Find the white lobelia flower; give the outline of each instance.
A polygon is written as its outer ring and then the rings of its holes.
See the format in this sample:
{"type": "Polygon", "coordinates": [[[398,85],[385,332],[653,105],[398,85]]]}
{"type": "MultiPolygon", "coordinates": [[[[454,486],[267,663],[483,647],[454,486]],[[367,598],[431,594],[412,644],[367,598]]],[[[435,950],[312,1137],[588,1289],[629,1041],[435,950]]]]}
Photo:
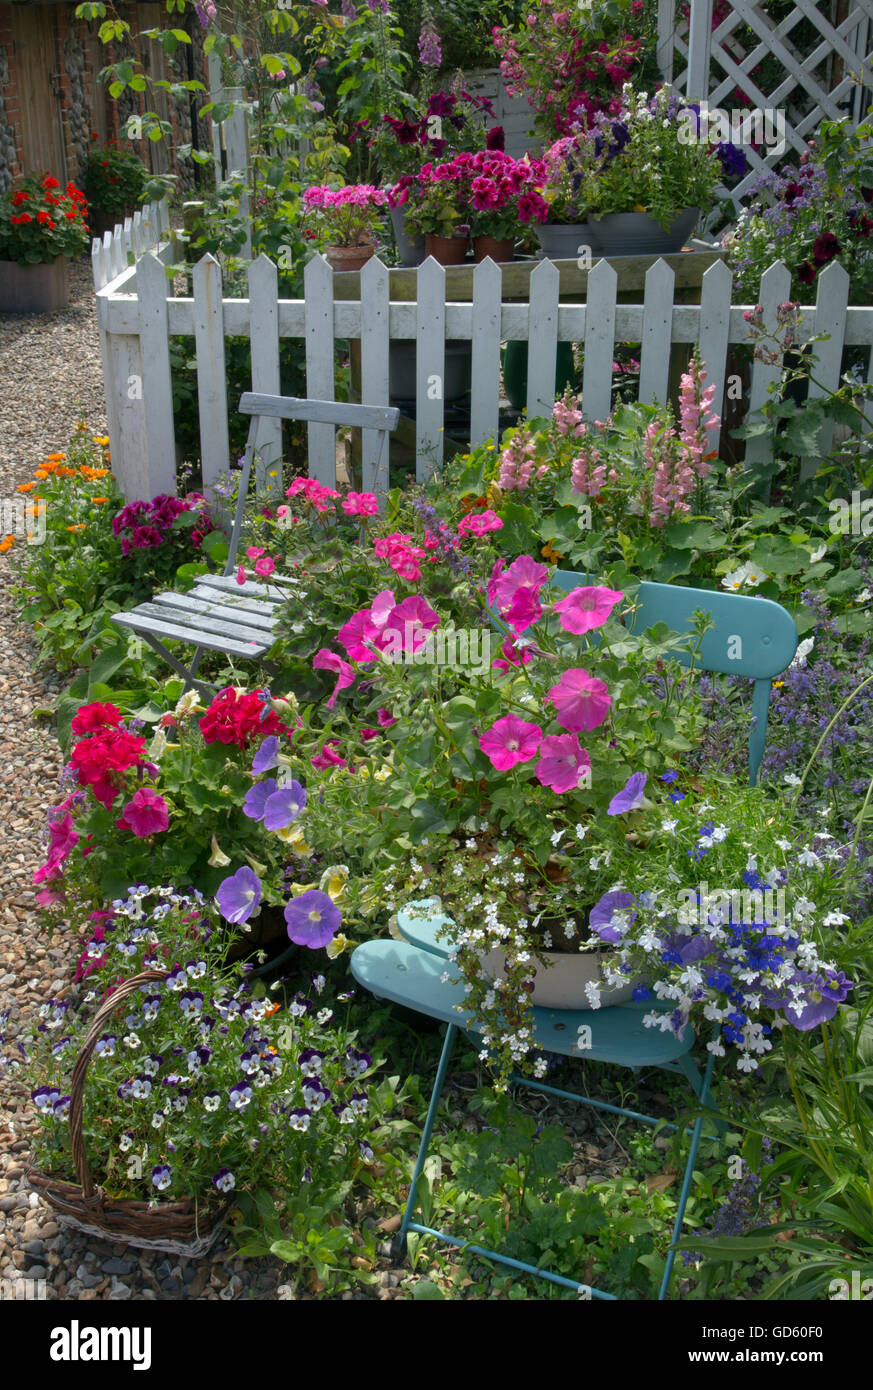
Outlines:
{"type": "Polygon", "coordinates": [[[800,786],[801,784],[801,778],[792,772],[784,775],[783,780],[786,785],[793,787],[800,786]]]}

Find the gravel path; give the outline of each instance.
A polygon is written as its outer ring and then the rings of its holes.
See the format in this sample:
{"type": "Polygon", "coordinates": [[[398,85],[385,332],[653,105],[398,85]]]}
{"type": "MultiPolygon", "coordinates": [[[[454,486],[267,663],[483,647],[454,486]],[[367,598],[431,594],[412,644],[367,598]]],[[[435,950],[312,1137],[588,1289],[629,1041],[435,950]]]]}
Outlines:
{"type": "MultiPolygon", "coordinates": [[[[0,726],[2,730],[4,814],[0,839],[0,1012],[10,1012],[4,1051],[43,1000],[68,986],[76,957],[73,931],[58,933],[52,941],[41,939],[34,909],[33,871],[42,863],[46,810],[56,802],[62,758],[50,723],[33,721],[33,709],[49,704],[59,691],[59,678],[33,673],[34,649],[27,629],[16,621],[9,563],[0,555],[0,726]]],[[[29,1101],[4,1079],[0,1092],[0,1280],[44,1279],[46,1298],[81,1299],[274,1298],[285,1268],[274,1261],[255,1263],[230,1259],[228,1245],[199,1262],[93,1240],[57,1223],[54,1214],[23,1183],[22,1166],[27,1157],[32,1121],[29,1101]]],[[[85,262],[72,266],[70,308],[52,315],[0,316],[0,465],[3,497],[14,497],[16,485],[30,479],[34,469],[50,452],[66,449],[76,421],[83,416],[96,434],[106,431],[102,376],[90,266],[85,262]]],[[[0,1294],[11,1296],[8,1284],[0,1283],[0,1294]]]]}

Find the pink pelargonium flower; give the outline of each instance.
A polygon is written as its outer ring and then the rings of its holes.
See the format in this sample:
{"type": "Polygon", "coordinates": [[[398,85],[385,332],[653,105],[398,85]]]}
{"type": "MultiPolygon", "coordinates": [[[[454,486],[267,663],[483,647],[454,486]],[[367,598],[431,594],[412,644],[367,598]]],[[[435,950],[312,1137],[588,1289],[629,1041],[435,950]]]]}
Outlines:
{"type": "Polygon", "coordinates": [[[123,811],[121,818],[116,821],[117,828],[130,829],[137,838],[144,838],[167,830],[169,821],[168,807],[163,797],[149,788],[141,787],[136,792],[123,811]]]}
{"type": "Polygon", "coordinates": [[[459,535],[468,532],[476,537],[480,537],[490,532],[503,528],[504,523],[494,511],[490,509],[478,514],[469,514],[460,521],[457,528],[459,535]]]}
{"type": "Polygon", "coordinates": [[[313,668],[334,671],[337,675],[337,681],[333,691],[326,703],[328,710],[333,708],[339,691],[352,685],[355,680],[355,673],[352,667],[338,656],[327,649],[322,647],[313,658],[313,668]]]}
{"type": "Polygon", "coordinates": [[[372,493],[362,493],[350,492],[341,503],[343,511],[350,516],[359,516],[366,517],[378,514],[379,508],[378,496],[372,493]]]}
{"type": "Polygon", "coordinates": [[[549,690],[548,697],[555,706],[557,722],[570,732],[590,731],[600,726],[606,719],[612,702],[605,683],[591,676],[583,668],[574,668],[564,672],[558,683],[549,690]]]}
{"type": "Polygon", "coordinates": [[[539,751],[541,756],[535,772],[536,778],[542,785],[550,787],[556,794],[563,794],[576,788],[590,770],[590,758],[586,750],[580,746],[577,734],[569,733],[562,735],[554,735],[543,738],[539,751]]]}
{"type": "Polygon", "coordinates": [[[577,587],[555,604],[555,612],[559,614],[561,625],[564,630],[577,635],[581,635],[604,624],[611,614],[614,607],[623,597],[623,593],[601,586],[577,587]]]}
{"type": "Polygon", "coordinates": [[[519,763],[528,761],[536,755],[543,737],[541,726],[526,722],[513,714],[501,718],[486,733],[479,735],[479,746],[497,770],[506,771],[519,763]]]}
{"type": "Polygon", "coordinates": [[[256,574],[261,577],[266,578],[272,574],[276,567],[274,559],[269,556],[265,556],[256,560],[255,567],[256,574]]]}

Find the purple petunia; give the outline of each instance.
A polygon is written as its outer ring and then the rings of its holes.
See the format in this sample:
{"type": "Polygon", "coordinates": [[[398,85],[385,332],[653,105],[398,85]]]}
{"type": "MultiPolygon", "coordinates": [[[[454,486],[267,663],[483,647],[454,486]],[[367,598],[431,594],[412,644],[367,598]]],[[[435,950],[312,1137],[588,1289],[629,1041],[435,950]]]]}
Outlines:
{"type": "Polygon", "coordinates": [[[281,830],[292,824],[306,806],[306,793],[300,782],[292,781],[272,794],[265,803],[263,818],[265,828],[270,831],[281,830]]]}
{"type": "Polygon", "coordinates": [[[278,738],[274,736],[268,736],[262,742],[254,757],[252,764],[252,771],[259,774],[277,767],[278,762],[278,738]]]}
{"type": "Polygon", "coordinates": [[[632,893],[618,890],[614,890],[604,894],[591,911],[589,921],[590,928],[604,941],[615,944],[621,941],[637,916],[634,910],[636,899],[632,893]]]}
{"type": "Polygon", "coordinates": [[[274,778],[269,778],[264,781],[255,784],[247,791],[243,805],[243,812],[247,817],[256,821],[263,821],[267,802],[278,790],[278,784],[274,778]]]}
{"type": "Polygon", "coordinates": [[[257,876],[251,868],[243,866],[233,875],[222,882],[216,894],[216,901],[222,916],[228,921],[237,924],[241,924],[247,921],[258,907],[261,900],[261,885],[257,876]]]}
{"type": "Polygon", "coordinates": [[[317,890],[309,890],[288,903],[284,911],[288,935],[291,941],[315,949],[325,946],[336,934],[341,924],[341,913],[328,895],[317,890]]]}
{"type": "Polygon", "coordinates": [[[607,814],[612,815],[622,814],[641,807],[643,803],[647,774],[643,773],[634,773],[628,780],[624,788],[613,797],[607,809],[607,814]]]}

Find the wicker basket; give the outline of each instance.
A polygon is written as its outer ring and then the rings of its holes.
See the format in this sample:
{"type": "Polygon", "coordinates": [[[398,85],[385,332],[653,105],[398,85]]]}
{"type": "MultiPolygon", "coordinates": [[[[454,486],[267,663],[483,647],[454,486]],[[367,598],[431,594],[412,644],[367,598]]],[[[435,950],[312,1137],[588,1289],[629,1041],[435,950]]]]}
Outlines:
{"type": "Polygon", "coordinates": [[[84,1149],[82,1129],[85,1079],[94,1047],[106,1023],[121,1002],[143,984],[165,979],[168,972],[147,969],[120,985],[98,1010],[84,1040],[73,1071],[70,1088],[70,1134],[73,1160],[80,1185],[47,1175],[32,1167],[26,1169],[27,1181],[58,1214],[62,1222],[94,1236],[143,1248],[191,1256],[201,1255],[208,1251],[221,1233],[224,1217],[234,1199],[214,1200],[199,1204],[190,1199],[182,1202],[162,1202],[156,1207],[145,1201],[109,1198],[93,1181],[84,1149]]]}

